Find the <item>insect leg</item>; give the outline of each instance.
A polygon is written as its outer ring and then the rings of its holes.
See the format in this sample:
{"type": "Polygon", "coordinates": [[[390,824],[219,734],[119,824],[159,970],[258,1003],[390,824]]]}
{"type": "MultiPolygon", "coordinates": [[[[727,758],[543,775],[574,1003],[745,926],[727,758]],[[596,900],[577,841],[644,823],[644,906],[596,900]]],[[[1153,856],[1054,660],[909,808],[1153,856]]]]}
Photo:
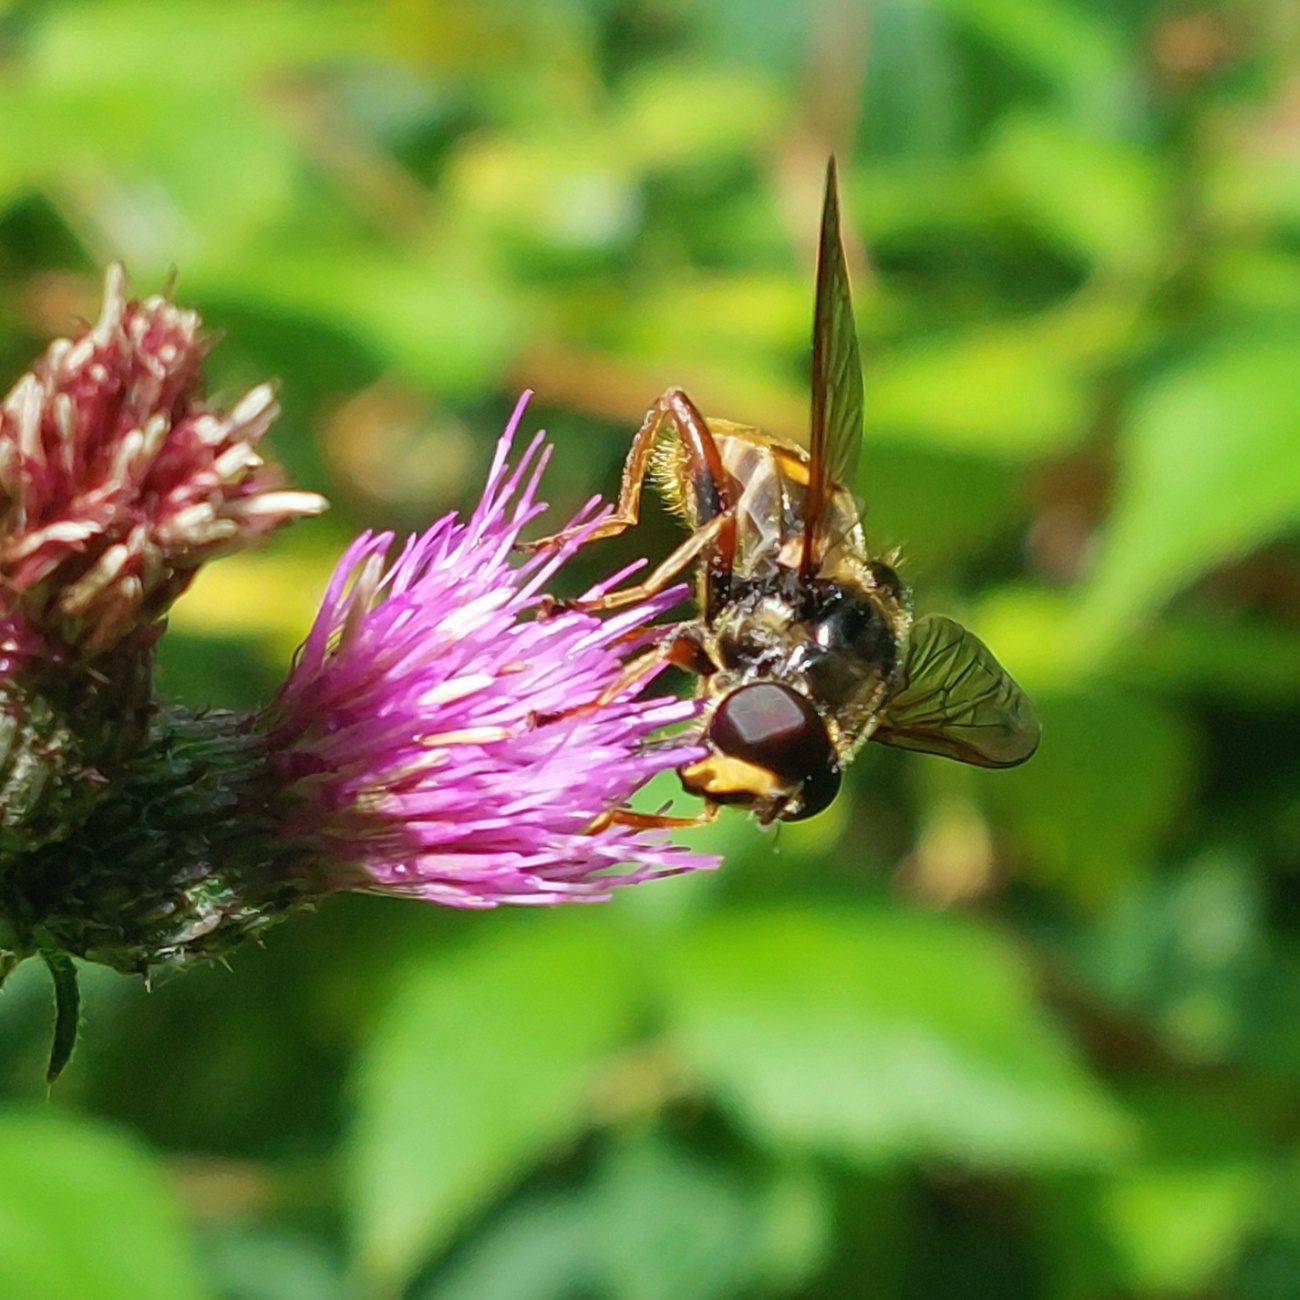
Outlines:
{"type": "MultiPolygon", "coordinates": [[[[592,612],[604,612],[642,601],[662,591],[693,561],[714,546],[727,531],[734,535],[734,516],[728,512],[715,516],[674,549],[642,582],[588,599],[552,600],[548,608],[592,612]]],[[[714,557],[710,554],[708,572],[713,575],[714,557]]],[[[729,562],[725,571],[729,578],[730,568],[729,562]]]]}
{"type": "Polygon", "coordinates": [[[699,812],[691,816],[675,816],[659,813],[642,813],[621,807],[609,810],[599,815],[588,827],[586,833],[595,834],[611,825],[619,825],[637,829],[681,829],[706,825],[716,820],[721,806],[707,800],[699,812]]]}
{"type": "MultiPolygon", "coordinates": [[[[665,421],[672,419],[685,449],[691,481],[697,504],[696,518],[702,524],[731,507],[720,454],[706,420],[683,390],[674,387],[665,391],[650,409],[634,437],[623,467],[618,501],[614,513],[593,527],[577,526],[535,541],[518,544],[518,549],[530,552],[578,537],[594,540],[617,535],[638,522],[641,495],[654,444],[665,421]]],[[[734,526],[729,550],[734,551],[734,526]]]]}
{"type": "Polygon", "coordinates": [[[665,664],[674,663],[681,667],[688,667],[696,660],[697,642],[678,628],[671,628],[671,634],[629,660],[618,675],[593,699],[555,713],[536,714],[533,720],[535,724],[543,724],[563,718],[579,717],[602,710],[630,689],[649,677],[665,664]]]}

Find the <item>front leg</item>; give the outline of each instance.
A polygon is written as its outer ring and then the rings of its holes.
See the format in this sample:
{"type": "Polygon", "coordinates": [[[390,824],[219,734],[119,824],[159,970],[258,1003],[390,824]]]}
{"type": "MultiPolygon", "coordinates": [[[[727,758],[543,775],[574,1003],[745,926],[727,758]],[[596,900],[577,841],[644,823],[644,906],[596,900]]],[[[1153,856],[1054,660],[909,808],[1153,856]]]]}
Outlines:
{"type": "Polygon", "coordinates": [[[689,829],[711,824],[719,814],[720,806],[706,800],[700,812],[689,816],[675,816],[662,813],[642,813],[621,807],[609,810],[597,816],[587,828],[586,834],[596,834],[613,824],[634,829],[652,830],[665,829],[689,829]]]}
{"type": "Polygon", "coordinates": [[[593,698],[558,711],[531,715],[530,721],[533,726],[549,724],[559,720],[583,717],[602,711],[621,697],[645,683],[669,663],[690,671],[697,667],[701,653],[700,643],[691,624],[653,629],[664,634],[625,663],[620,673],[593,698]]]}

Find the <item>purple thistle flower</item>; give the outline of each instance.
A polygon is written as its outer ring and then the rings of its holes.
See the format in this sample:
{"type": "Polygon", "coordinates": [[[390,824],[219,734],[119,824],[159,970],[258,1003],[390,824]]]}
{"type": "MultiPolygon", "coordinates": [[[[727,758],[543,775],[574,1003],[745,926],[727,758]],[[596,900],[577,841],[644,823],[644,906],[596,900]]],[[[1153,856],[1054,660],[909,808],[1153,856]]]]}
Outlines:
{"type": "Polygon", "coordinates": [[[280,490],[279,471],[264,465],[256,447],[278,411],[270,385],[254,387],[226,414],[203,401],[201,364],[207,349],[197,313],[179,308],[162,297],[127,301],[120,266],[107,272],[103,309],[97,323],[77,339],[58,339],[0,403],[0,588],[36,642],[39,631],[94,654],[112,648],[138,628],[158,620],[207,558],[244,545],[293,518],[319,512],[326,503],[314,493],[280,490]]]}
{"type": "MultiPolygon", "coordinates": [[[[700,703],[643,694],[656,671],[628,672],[628,661],[657,636],[650,624],[685,595],[684,585],[602,619],[571,608],[549,609],[545,588],[584,538],[582,527],[523,560],[514,554],[521,530],[545,509],[535,496],[548,454],[539,433],[513,469],[507,459],[525,402],[521,400],[498,447],[482,500],[466,521],[448,515],[390,557],[391,534],[364,534],[345,552],[288,678],[267,710],[248,716],[160,707],[154,693],[153,651],[166,611],[204,561],[325,504],[316,494],[285,491],[255,450],[276,411],[271,388],[257,386],[224,415],[201,399],[199,318],[159,298],[129,303],[117,268],[109,272],[102,318],[79,340],[58,340],[0,404],[0,981],[24,957],[41,952],[55,977],[57,1012],[49,1078],[65,1065],[76,1037],[78,1000],[72,954],[128,972],[219,957],[297,909],[343,889],[395,893],[460,907],[604,900],[617,885],[718,864],[668,842],[667,829],[624,815],[627,800],[652,777],[704,756],[689,724],[700,703]]],[[[574,522],[594,528],[602,516],[594,502],[574,522]]]]}
{"type": "Polygon", "coordinates": [[[275,778],[291,811],[281,829],[290,837],[313,843],[336,867],[331,887],[368,889],[468,907],[606,899],[611,886],[715,864],[666,842],[663,831],[638,830],[607,818],[653,775],[691,761],[702,752],[690,737],[656,738],[657,732],[695,717],[695,701],[643,697],[644,679],[604,702],[632,650],[649,639],[649,621],[683,598],[681,587],[603,620],[571,609],[537,618],[545,587],[582,538],[518,562],[511,555],[523,527],[545,510],[535,492],[548,455],[539,433],[513,470],[507,458],[528,395],[524,395],[498,445],[482,500],[467,521],[450,514],[405,544],[390,563],[391,534],[362,534],[335,569],[316,622],[276,700],[262,717],[275,778]]]}

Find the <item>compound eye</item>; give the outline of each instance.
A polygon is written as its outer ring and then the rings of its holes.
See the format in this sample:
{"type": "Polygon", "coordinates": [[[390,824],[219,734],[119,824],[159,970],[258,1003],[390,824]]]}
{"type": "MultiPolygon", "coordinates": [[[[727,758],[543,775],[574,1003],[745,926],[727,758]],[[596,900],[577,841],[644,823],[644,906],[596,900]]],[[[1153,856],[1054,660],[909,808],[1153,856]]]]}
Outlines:
{"type": "Polygon", "coordinates": [[[785,818],[794,821],[822,811],[834,798],[841,784],[838,759],[823,721],[808,699],[791,688],[776,683],[760,682],[741,687],[726,696],[713,714],[708,737],[719,752],[770,771],[781,783],[799,791],[799,809],[785,818]]]}

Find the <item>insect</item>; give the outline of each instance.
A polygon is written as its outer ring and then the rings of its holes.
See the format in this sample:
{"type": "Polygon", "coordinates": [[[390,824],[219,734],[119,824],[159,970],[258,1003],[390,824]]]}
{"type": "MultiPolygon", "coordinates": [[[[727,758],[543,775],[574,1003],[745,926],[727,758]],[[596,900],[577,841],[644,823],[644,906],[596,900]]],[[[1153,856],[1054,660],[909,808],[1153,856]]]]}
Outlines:
{"type": "Polygon", "coordinates": [[[708,755],[679,770],[684,788],[706,800],[706,816],[725,803],[748,807],[762,823],[807,818],[827,808],[840,788],[843,770],[868,740],[988,767],[1010,767],[1029,758],[1039,743],[1039,725],[1028,698],[980,639],[950,618],[933,614],[913,619],[909,594],[892,565],[869,554],[853,489],[863,421],[863,382],[840,225],[836,167],[832,157],[827,170],[815,292],[809,449],[741,423],[705,418],[681,388],[668,389],[651,407],[627,454],[617,507],[588,537],[613,536],[638,522],[642,486],[648,476],[691,533],[643,582],[574,604],[589,610],[616,608],[662,590],[691,564],[698,564],[698,612],[633,661],[610,695],[669,660],[696,673],[705,702],[701,736],[708,755]]]}

